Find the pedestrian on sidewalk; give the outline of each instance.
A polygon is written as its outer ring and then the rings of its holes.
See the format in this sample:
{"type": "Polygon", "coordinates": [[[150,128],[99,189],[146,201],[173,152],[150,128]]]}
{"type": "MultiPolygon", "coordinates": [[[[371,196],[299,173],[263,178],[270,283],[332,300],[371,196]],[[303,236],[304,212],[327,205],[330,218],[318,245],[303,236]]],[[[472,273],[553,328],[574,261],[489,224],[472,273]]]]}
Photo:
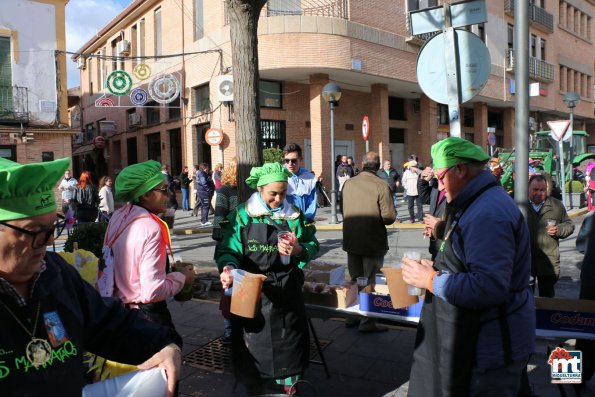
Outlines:
{"type": "Polygon", "coordinates": [[[377,171],[377,176],[386,182],[390,188],[393,199],[393,203],[396,211],[397,205],[397,197],[396,190],[400,185],[401,178],[398,172],[393,168],[390,160],[384,160],[382,168],[377,171]]]}
{"type": "Polygon", "coordinates": [[[298,207],[304,214],[308,222],[314,222],[317,209],[317,196],[316,187],[317,179],[312,172],[301,166],[303,160],[301,147],[293,142],[285,146],[283,150],[285,167],[293,174],[288,180],[288,190],[286,198],[289,203],[298,207]]]}
{"type": "Polygon", "coordinates": [[[115,209],[114,201],[114,197],[112,189],[112,180],[109,176],[105,176],[100,179],[99,188],[100,186],[99,195],[100,200],[99,207],[100,214],[99,217],[99,222],[103,222],[107,223],[111,217],[115,209]]]}
{"type": "Polygon", "coordinates": [[[403,258],[403,278],[406,283],[427,290],[418,329],[408,390],[410,397],[473,396],[517,397],[522,373],[535,347],[535,304],[529,281],[531,267],[529,231],[525,219],[515,204],[485,167],[489,157],[480,147],[464,139],[449,137],[433,145],[431,151],[436,178],[444,184],[448,203],[446,226],[439,251],[434,262],[424,259],[419,261],[403,258]]]}
{"type": "Polygon", "coordinates": [[[309,361],[309,333],[302,291],[304,276],[301,268],[317,255],[319,244],[315,237],[316,227],[312,224],[306,225],[306,218],[302,212],[286,200],[288,179],[292,174],[278,163],[267,163],[260,167],[253,167],[246,184],[257,191],[251,195],[247,202],[240,204],[227,218],[228,223],[222,225],[223,239],[218,250],[217,265],[219,269],[223,288],[229,288],[233,284],[232,269],[239,269],[266,276],[262,289],[257,315],[254,320],[232,315],[232,364],[235,378],[245,386],[250,395],[262,394],[268,381],[273,380],[284,388],[286,394],[302,374],[309,361]],[[279,240],[278,235],[281,231],[289,233],[290,238],[279,240]],[[289,257],[288,264],[280,256],[289,257]]]}
{"type": "Polygon", "coordinates": [[[188,166],[184,166],[183,170],[179,176],[180,183],[182,195],[182,210],[187,212],[190,208],[189,201],[189,196],[190,182],[192,181],[192,177],[189,177],[188,166]]]}
{"type": "Polygon", "coordinates": [[[62,211],[65,216],[70,208],[72,216],[74,216],[76,212],[76,202],[74,197],[76,189],[77,184],[77,180],[71,176],[71,170],[66,170],[63,178],[58,188],[61,192],[62,204],[62,211]]]}
{"type": "MultiPolygon", "coordinates": [[[[395,222],[396,212],[393,203],[393,196],[388,184],[376,176],[380,163],[379,156],[374,152],[369,152],[363,157],[362,171],[357,175],[346,182],[344,188],[344,195],[341,208],[343,217],[343,250],[347,252],[347,258],[349,273],[353,283],[359,277],[368,277],[368,284],[374,284],[376,275],[383,266],[384,257],[389,249],[386,226],[395,222]]],[[[354,317],[347,320],[346,326],[354,326],[359,323],[359,331],[366,332],[385,331],[386,328],[378,326],[375,319],[365,317],[360,323],[354,317]]]]}
{"type": "Polygon", "coordinates": [[[407,192],[408,211],[409,213],[410,222],[413,223],[417,221],[421,222],[423,218],[423,209],[420,197],[419,198],[417,186],[421,171],[417,167],[417,161],[411,160],[401,179],[404,186],[407,192]],[[414,213],[414,203],[417,208],[417,214],[414,213]]]}
{"type": "Polygon", "coordinates": [[[193,215],[197,214],[198,205],[201,209],[201,226],[209,226],[213,224],[208,221],[208,217],[210,209],[210,202],[214,189],[214,183],[209,173],[209,165],[205,163],[201,163],[198,168],[195,179],[195,186],[197,190],[197,204],[194,209],[193,215]]]}
{"type": "Polygon", "coordinates": [[[80,176],[74,195],[74,199],[76,204],[76,218],[78,223],[86,223],[95,222],[98,216],[99,210],[99,205],[100,201],[97,187],[94,185],[89,171],[83,171],[80,176]]]}
{"type": "Polygon", "coordinates": [[[0,340],[2,344],[2,396],[39,396],[46,395],[81,396],[84,385],[84,351],[89,352],[117,362],[137,365],[143,370],[158,367],[165,369],[168,383],[168,396],[172,396],[176,382],[181,370],[181,337],[173,330],[148,321],[140,312],[127,310],[118,300],[102,298],[92,285],[83,280],[74,266],[69,265],[60,255],[46,250],[54,241],[56,227],[59,231],[64,227],[57,222],[54,187],[71,162],[66,158],[48,162],[20,164],[0,157],[0,323],[0,340]],[[53,325],[46,326],[49,319],[53,325]]]}
{"type": "MultiPolygon", "coordinates": [[[[234,210],[238,205],[237,174],[237,160],[235,156],[223,170],[221,177],[221,187],[217,190],[216,199],[215,212],[212,231],[212,239],[217,242],[215,248],[214,257],[215,261],[219,255],[219,251],[223,237],[222,232],[222,224],[228,223],[227,218],[228,214],[234,210]]],[[[222,289],[221,293],[219,309],[221,310],[224,321],[224,333],[221,340],[224,345],[231,344],[231,331],[232,333],[230,308],[231,302],[231,297],[229,293],[226,294],[227,290],[222,289]]]]}

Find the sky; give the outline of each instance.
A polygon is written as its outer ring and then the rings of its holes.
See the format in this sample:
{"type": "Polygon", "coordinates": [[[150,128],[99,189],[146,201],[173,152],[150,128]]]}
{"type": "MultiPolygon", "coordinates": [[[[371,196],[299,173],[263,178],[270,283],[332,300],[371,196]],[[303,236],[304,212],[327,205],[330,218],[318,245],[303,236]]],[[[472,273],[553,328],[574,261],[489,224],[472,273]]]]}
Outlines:
{"type": "MultiPolygon", "coordinates": [[[[75,52],[93,36],[128,5],[133,0],[70,0],[66,7],[66,45],[67,51],[75,52]]],[[[71,59],[71,55],[67,56],[67,64],[68,88],[79,86],[80,78],[79,71],[74,63],[71,59]]]]}

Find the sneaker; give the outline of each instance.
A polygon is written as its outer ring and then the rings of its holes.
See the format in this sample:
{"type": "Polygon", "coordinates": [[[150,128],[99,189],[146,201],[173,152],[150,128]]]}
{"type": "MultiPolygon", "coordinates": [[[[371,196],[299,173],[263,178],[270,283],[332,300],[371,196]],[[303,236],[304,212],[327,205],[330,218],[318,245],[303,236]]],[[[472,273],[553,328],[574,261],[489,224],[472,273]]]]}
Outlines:
{"type": "Polygon", "coordinates": [[[204,223],[200,222],[202,223],[200,224],[202,227],[211,226],[212,224],[213,223],[208,221],[204,223]]]}

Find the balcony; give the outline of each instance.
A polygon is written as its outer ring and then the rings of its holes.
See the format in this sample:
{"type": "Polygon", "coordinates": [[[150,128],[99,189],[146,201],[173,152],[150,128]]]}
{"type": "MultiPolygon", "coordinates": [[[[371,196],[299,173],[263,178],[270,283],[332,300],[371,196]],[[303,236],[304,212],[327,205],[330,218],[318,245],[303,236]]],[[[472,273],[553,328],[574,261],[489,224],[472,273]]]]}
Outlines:
{"type": "MultiPolygon", "coordinates": [[[[533,4],[529,4],[529,20],[532,26],[546,33],[552,33],[554,24],[553,15],[544,9],[533,4]]],[[[504,0],[504,9],[506,14],[514,17],[514,2],[517,0],[504,0]]]]}
{"type": "MultiPolygon", "coordinates": [[[[348,0],[269,0],[261,12],[261,16],[266,17],[270,17],[290,15],[301,16],[317,16],[335,18],[348,19],[348,0]]],[[[227,8],[227,2],[224,2],[224,21],[225,25],[229,25],[229,12],[227,8]]]]}
{"type": "Polygon", "coordinates": [[[12,124],[29,123],[28,98],[28,87],[8,86],[0,86],[0,123],[12,124]]]}
{"type": "MultiPolygon", "coordinates": [[[[539,81],[548,83],[554,81],[554,66],[540,59],[533,57],[529,57],[529,72],[530,78],[539,81]]],[[[507,51],[506,62],[506,72],[514,72],[515,66],[514,52],[511,48],[507,51]]]]}

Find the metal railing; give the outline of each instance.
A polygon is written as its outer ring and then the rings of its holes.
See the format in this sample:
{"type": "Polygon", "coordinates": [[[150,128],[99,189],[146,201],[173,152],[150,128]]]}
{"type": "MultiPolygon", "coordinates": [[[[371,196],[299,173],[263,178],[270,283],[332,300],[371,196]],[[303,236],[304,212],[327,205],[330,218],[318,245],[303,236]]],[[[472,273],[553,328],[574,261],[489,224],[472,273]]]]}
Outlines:
{"type": "MultiPolygon", "coordinates": [[[[533,4],[529,4],[529,21],[537,27],[549,32],[553,32],[554,21],[553,14],[549,13],[544,9],[538,6],[533,4]]],[[[504,5],[504,9],[505,13],[511,16],[514,16],[514,5],[516,0],[505,0],[504,5]]]]}
{"type": "Polygon", "coordinates": [[[10,86],[0,86],[0,121],[6,123],[21,123],[29,121],[28,100],[28,87],[10,86]]]}
{"type": "MultiPolygon", "coordinates": [[[[537,80],[545,82],[550,82],[554,80],[554,65],[548,63],[540,59],[533,57],[529,57],[529,73],[530,77],[537,80]]],[[[514,71],[515,67],[514,50],[512,49],[508,49],[506,59],[506,71],[514,71]]]]}
{"type": "MultiPolygon", "coordinates": [[[[261,12],[261,16],[270,17],[290,15],[319,16],[346,19],[349,17],[349,13],[348,0],[269,0],[261,12]]],[[[227,2],[224,2],[224,24],[229,25],[229,11],[227,8],[227,2]]]]}

